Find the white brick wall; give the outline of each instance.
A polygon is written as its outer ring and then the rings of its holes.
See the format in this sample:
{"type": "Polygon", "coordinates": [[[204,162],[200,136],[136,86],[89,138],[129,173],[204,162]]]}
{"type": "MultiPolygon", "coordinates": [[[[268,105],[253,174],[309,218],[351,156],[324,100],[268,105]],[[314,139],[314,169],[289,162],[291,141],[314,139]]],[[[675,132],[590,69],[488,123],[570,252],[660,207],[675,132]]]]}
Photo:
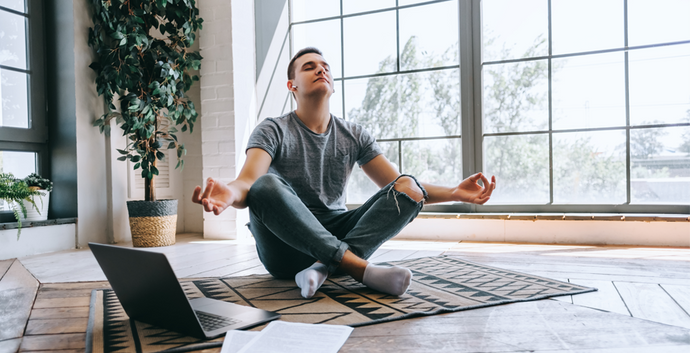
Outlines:
{"type": "MultiPolygon", "coordinates": [[[[253,119],[249,118],[255,116],[256,99],[254,95],[255,62],[254,57],[254,24],[253,1],[241,0],[205,0],[197,3],[204,22],[199,38],[201,53],[203,57],[200,83],[201,115],[200,119],[201,141],[202,185],[209,176],[226,183],[235,179],[244,160],[244,148],[249,133],[253,128],[253,119]]],[[[229,208],[218,216],[208,213],[203,214],[203,233],[205,238],[224,239],[232,239],[249,236],[244,225],[247,221],[247,211],[229,208]]]]}

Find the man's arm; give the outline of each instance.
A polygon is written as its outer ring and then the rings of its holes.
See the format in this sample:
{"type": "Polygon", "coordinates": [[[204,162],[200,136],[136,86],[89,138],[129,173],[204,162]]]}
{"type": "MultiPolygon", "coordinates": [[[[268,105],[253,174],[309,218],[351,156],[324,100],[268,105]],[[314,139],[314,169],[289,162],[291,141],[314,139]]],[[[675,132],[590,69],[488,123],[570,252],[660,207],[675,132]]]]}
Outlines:
{"type": "Polygon", "coordinates": [[[496,181],[493,175],[490,182],[482,173],[477,173],[465,179],[457,187],[447,187],[420,182],[427,192],[428,196],[426,204],[445,202],[461,202],[477,204],[483,204],[487,202],[496,186],[496,181]],[[481,179],[484,186],[479,185],[478,182],[481,179]]]}
{"type": "Polygon", "coordinates": [[[362,169],[369,178],[380,188],[384,187],[397,178],[400,174],[394,166],[382,153],[365,164],[361,166],[362,169]]]}
{"type": "MultiPolygon", "coordinates": [[[[477,173],[462,181],[458,186],[452,187],[447,187],[420,182],[427,192],[428,197],[425,203],[427,204],[452,201],[479,204],[483,204],[487,202],[496,186],[496,180],[493,176],[491,182],[481,173],[477,173]],[[478,184],[480,178],[484,186],[478,184]]],[[[364,173],[380,188],[385,186],[397,178],[400,174],[384,155],[379,155],[362,166],[364,173]]]]}
{"type": "Polygon", "coordinates": [[[227,184],[219,183],[212,178],[207,178],[206,187],[202,194],[201,186],[197,186],[193,192],[192,201],[203,205],[206,212],[212,212],[217,215],[224,211],[227,207],[231,206],[235,208],[247,208],[246,197],[250,188],[257,179],[268,172],[272,159],[270,155],[262,149],[258,148],[252,148],[247,151],[247,158],[237,179],[227,184]]]}

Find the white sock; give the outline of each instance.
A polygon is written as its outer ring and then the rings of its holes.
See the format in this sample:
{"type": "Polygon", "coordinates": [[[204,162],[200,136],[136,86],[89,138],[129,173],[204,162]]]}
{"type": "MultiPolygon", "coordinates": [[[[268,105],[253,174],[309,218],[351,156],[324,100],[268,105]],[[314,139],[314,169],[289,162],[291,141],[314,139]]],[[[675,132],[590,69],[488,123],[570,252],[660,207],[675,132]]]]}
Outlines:
{"type": "Polygon", "coordinates": [[[408,288],[412,278],[412,274],[410,270],[406,268],[395,266],[391,267],[368,264],[365,270],[362,283],[372,289],[385,293],[398,296],[404,294],[408,288]]]}
{"type": "Polygon", "coordinates": [[[301,295],[305,298],[311,298],[321,286],[328,276],[328,271],[325,264],[317,262],[308,268],[296,274],[295,279],[297,286],[301,288],[301,295]]]}

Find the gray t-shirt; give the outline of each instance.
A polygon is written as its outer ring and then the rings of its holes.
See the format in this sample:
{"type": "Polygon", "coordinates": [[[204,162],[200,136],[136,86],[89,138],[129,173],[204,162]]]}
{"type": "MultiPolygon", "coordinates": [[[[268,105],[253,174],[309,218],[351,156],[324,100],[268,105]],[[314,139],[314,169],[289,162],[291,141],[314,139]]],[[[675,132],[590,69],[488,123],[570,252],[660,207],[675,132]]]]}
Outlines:
{"type": "Polygon", "coordinates": [[[315,214],[335,210],[345,210],[345,194],[347,182],[356,161],[361,167],[382,152],[375,140],[362,126],[336,117],[332,115],[326,132],[322,134],[315,133],[305,126],[293,111],[278,118],[267,118],[256,127],[249,139],[247,148],[262,148],[273,158],[268,172],[280,176],[287,181],[307,207],[315,214]]]}

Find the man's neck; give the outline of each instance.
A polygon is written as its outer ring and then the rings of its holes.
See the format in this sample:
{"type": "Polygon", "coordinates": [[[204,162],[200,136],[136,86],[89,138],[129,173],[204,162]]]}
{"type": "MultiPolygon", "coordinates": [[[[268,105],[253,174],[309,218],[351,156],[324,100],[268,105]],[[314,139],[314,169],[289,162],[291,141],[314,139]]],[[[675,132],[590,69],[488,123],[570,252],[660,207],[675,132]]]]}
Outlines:
{"type": "Polygon", "coordinates": [[[316,101],[308,101],[299,103],[295,112],[297,116],[307,128],[318,134],[325,133],[328,127],[330,120],[330,112],[328,99],[316,101]]]}

